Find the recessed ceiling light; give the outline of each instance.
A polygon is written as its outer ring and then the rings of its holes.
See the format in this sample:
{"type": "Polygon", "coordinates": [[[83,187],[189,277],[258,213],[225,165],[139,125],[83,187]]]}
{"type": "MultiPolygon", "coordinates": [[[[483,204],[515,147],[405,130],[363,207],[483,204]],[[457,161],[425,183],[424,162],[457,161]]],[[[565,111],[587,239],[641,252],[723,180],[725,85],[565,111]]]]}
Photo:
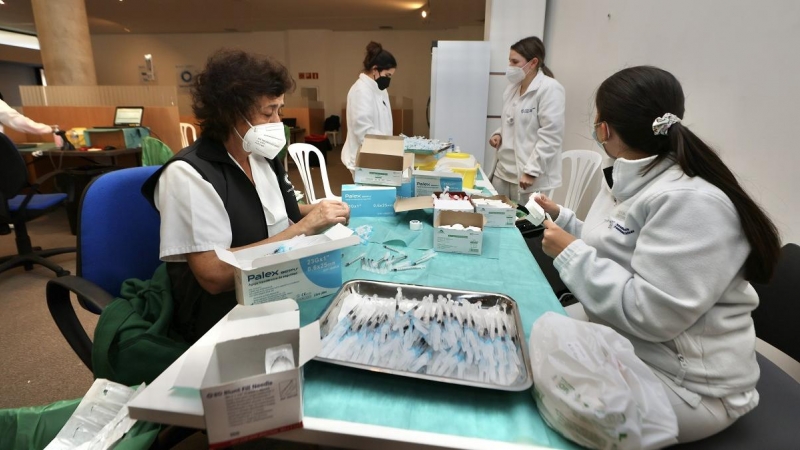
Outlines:
{"type": "Polygon", "coordinates": [[[422,10],[421,14],[422,18],[426,18],[428,14],[426,10],[422,10]]]}

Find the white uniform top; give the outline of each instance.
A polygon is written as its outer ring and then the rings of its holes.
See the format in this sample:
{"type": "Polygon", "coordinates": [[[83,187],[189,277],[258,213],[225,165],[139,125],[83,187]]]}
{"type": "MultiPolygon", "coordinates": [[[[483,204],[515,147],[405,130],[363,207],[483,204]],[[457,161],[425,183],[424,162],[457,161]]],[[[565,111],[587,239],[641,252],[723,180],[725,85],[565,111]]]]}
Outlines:
{"type": "Polygon", "coordinates": [[[387,91],[379,89],[375,80],[362,73],[353,85],[348,93],[346,114],[347,126],[347,134],[341,154],[341,160],[347,168],[354,171],[357,152],[367,134],[384,135],[393,135],[393,124],[390,101],[387,91]]]}
{"type": "Polygon", "coordinates": [[[53,131],[51,126],[36,122],[26,117],[15,110],[2,100],[0,100],[0,132],[4,131],[3,125],[9,126],[11,128],[21,132],[36,134],[48,134],[53,131]]]}
{"type": "MultiPolygon", "coordinates": [[[[182,262],[187,260],[186,254],[212,250],[217,246],[227,249],[231,248],[232,238],[231,224],[222,200],[210,183],[205,180],[188,162],[177,161],[168,165],[157,182],[154,204],[161,214],[160,241],[160,260],[171,262],[182,262]]],[[[249,160],[257,193],[261,201],[270,237],[288,228],[290,224],[277,178],[269,162],[262,157],[250,155],[249,160]]]]}
{"type": "Polygon", "coordinates": [[[556,80],[546,75],[540,70],[530,84],[524,94],[519,95],[520,84],[509,85],[504,92],[504,103],[501,126],[492,134],[501,134],[502,142],[497,155],[497,164],[494,175],[507,182],[517,184],[523,173],[537,178],[530,188],[521,192],[545,191],[559,187],[561,183],[561,154],[564,131],[565,95],[563,86],[556,80]]]}
{"type": "Polygon", "coordinates": [[[651,157],[633,161],[618,158],[613,165],[613,188],[605,183],[583,223],[568,209],[562,207],[555,223],[579,238],[566,247],[553,261],[563,281],[581,302],[590,320],[609,326],[631,341],[637,356],[654,369],[654,373],[689,404],[696,407],[700,400],[697,394],[721,398],[730,416],[737,417],[759,404],[755,387],[760,374],[755,352],[755,334],[750,312],[758,306],[758,295],[743,275],[743,267],[752,250],[742,230],[740,218],[730,199],[719,189],[700,177],[689,177],[672,161],[664,160],[643,175],[641,170],[655,159],[651,157]]]}

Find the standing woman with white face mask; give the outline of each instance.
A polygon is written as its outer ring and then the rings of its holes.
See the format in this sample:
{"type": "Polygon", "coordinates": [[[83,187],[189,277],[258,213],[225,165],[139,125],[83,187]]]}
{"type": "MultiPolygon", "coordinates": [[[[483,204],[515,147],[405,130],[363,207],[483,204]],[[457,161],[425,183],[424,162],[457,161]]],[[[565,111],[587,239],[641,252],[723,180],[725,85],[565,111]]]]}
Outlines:
{"type": "Polygon", "coordinates": [[[367,134],[382,135],[393,135],[393,123],[389,98],[387,89],[396,70],[397,63],[393,55],[382,48],[381,44],[374,42],[370,42],[367,47],[362,71],[348,93],[346,114],[347,126],[347,134],[342,151],[341,158],[343,163],[352,173],[355,169],[355,161],[358,150],[367,134]]]}
{"type": "Polygon", "coordinates": [[[528,37],[512,45],[509,54],[509,66],[506,74],[509,84],[503,95],[504,102],[501,127],[494,132],[489,141],[490,145],[497,150],[496,166],[491,176],[493,185],[499,193],[521,204],[526,204],[532,192],[538,191],[550,194],[561,185],[561,156],[564,127],[565,95],[563,86],[553,78],[553,74],[545,64],[545,48],[539,37],[528,37]]]}
{"type": "Polygon", "coordinates": [[[237,50],[221,50],[210,57],[204,70],[197,78],[192,89],[193,111],[202,129],[200,138],[190,146],[180,151],[146,182],[141,191],[161,214],[160,258],[166,262],[175,305],[173,328],[189,343],[194,342],[236,305],[233,267],[219,260],[214,251],[215,247],[237,250],[270,242],[286,240],[296,236],[318,234],[336,223],[347,223],[350,208],[343,202],[325,200],[313,205],[298,205],[292,185],[280,161],[274,159],[285,145],[285,136],[279,113],[284,104],[284,94],[294,89],[294,81],[286,68],[274,59],[237,50]]]}

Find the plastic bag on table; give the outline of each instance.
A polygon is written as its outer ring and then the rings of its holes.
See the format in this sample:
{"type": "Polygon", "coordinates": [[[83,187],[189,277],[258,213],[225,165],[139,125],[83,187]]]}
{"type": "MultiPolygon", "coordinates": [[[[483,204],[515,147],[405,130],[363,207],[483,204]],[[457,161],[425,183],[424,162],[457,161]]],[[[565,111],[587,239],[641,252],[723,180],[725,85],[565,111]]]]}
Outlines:
{"type": "Polygon", "coordinates": [[[569,439],[586,447],[598,449],[652,449],[674,444],[678,433],[677,420],[662,384],[647,365],[636,356],[631,342],[607,326],[576,320],[551,312],[543,315],[533,324],[529,343],[534,384],[533,395],[542,416],[550,426],[569,439]]]}

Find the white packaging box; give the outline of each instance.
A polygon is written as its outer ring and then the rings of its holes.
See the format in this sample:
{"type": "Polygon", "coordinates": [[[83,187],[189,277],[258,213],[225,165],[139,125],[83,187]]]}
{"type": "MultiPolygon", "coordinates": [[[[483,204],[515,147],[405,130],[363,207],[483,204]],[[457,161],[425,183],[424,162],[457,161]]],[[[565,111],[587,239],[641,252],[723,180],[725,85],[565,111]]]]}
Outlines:
{"type": "Polygon", "coordinates": [[[250,440],[302,427],[303,413],[301,367],[321,351],[319,321],[300,328],[300,317],[298,305],[294,300],[287,299],[248,307],[236,305],[210,333],[216,334],[212,339],[194,345],[188,350],[173,388],[199,390],[204,412],[206,428],[211,449],[226,447],[250,440]],[[293,368],[281,372],[266,374],[265,353],[267,349],[286,344],[291,345],[295,364],[293,368]]]}
{"type": "Polygon", "coordinates": [[[485,217],[478,213],[454,211],[441,211],[439,215],[434,219],[434,249],[438,251],[476,255],[482,254],[483,231],[485,224],[485,217]],[[471,226],[480,228],[480,231],[446,229],[448,228],[441,228],[442,225],[453,225],[460,224],[466,227],[471,226]]]}
{"type": "Polygon", "coordinates": [[[219,248],[215,249],[218,258],[235,267],[235,287],[237,300],[240,305],[251,305],[291,298],[300,301],[319,298],[336,292],[342,284],[341,274],[342,268],[340,249],[360,243],[359,237],[351,230],[341,224],[337,224],[321,235],[304,237],[311,245],[281,253],[274,253],[285,241],[266,244],[234,252],[219,248]]]}
{"type": "Polygon", "coordinates": [[[473,199],[482,199],[499,200],[508,205],[510,208],[503,208],[475,203],[475,211],[486,217],[486,227],[515,227],[516,217],[516,207],[512,201],[505,195],[496,195],[491,197],[474,196],[473,199]]]}
{"type": "Polygon", "coordinates": [[[451,192],[462,191],[463,187],[463,176],[457,173],[441,171],[434,171],[414,170],[414,176],[415,196],[419,197],[432,195],[435,192],[442,192],[446,187],[451,192]]]}
{"type": "Polygon", "coordinates": [[[413,166],[414,155],[410,153],[405,154],[403,148],[404,138],[397,136],[366,135],[364,141],[358,151],[355,162],[354,181],[358,184],[393,186],[399,187],[403,184],[404,172],[413,166]]]}

